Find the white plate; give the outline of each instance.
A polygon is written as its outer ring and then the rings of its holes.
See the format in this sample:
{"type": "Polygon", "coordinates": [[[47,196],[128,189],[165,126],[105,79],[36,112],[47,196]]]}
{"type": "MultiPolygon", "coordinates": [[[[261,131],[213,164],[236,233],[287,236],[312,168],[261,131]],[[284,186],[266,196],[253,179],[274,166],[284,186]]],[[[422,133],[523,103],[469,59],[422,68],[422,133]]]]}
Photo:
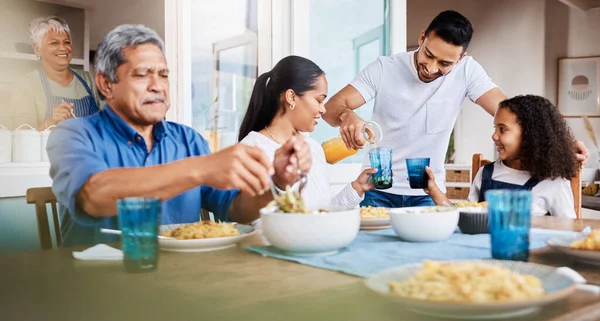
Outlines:
{"type": "Polygon", "coordinates": [[[581,233],[583,234],[575,235],[558,236],[548,239],[546,242],[549,246],[569,256],[578,261],[585,263],[596,265],[600,265],[600,251],[574,249],[569,246],[575,241],[583,239],[588,233],[581,233]]]}
{"type": "Polygon", "coordinates": [[[397,301],[403,304],[409,309],[421,314],[457,319],[503,319],[526,315],[537,311],[542,306],[564,298],[576,290],[576,285],[572,279],[557,272],[555,268],[533,263],[513,261],[487,260],[476,260],[476,261],[499,265],[518,273],[534,275],[541,279],[547,294],[542,298],[519,301],[488,303],[471,303],[441,302],[406,298],[389,293],[389,283],[393,281],[401,281],[411,276],[421,268],[421,263],[405,265],[385,270],[365,280],[366,287],[386,297],[397,301]]]}
{"type": "Polygon", "coordinates": [[[392,227],[391,225],[383,225],[381,226],[362,226],[361,225],[360,230],[367,231],[375,231],[380,230],[393,228],[392,227]]]}
{"type": "Polygon", "coordinates": [[[372,227],[378,228],[385,227],[391,227],[391,219],[392,218],[389,217],[385,218],[372,218],[374,219],[361,218],[361,220],[360,224],[361,228],[372,227]]]}
{"type": "MultiPolygon", "coordinates": [[[[165,239],[159,239],[159,245],[162,250],[177,252],[202,252],[219,250],[229,248],[234,246],[239,242],[254,233],[255,229],[251,226],[248,225],[236,224],[236,227],[241,235],[235,236],[187,240],[165,239]]],[[[170,225],[162,225],[159,229],[160,234],[186,224],[172,224],[170,225]]]]}

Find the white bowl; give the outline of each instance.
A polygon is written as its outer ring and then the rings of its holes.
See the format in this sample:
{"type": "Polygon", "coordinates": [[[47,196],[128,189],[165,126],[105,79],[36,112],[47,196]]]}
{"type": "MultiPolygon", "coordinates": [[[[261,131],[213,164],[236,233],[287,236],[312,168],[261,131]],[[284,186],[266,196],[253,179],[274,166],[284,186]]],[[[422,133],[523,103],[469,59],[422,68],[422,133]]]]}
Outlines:
{"type": "Polygon", "coordinates": [[[444,240],[450,237],[456,230],[459,218],[459,212],[456,208],[450,207],[410,207],[408,208],[395,208],[390,210],[392,226],[396,233],[402,240],[412,242],[435,242],[444,240]],[[440,212],[428,212],[428,211],[436,210],[440,212]]]}
{"type": "Polygon", "coordinates": [[[301,256],[330,255],[351,243],[357,236],[360,226],[360,209],[326,208],[327,213],[306,214],[284,213],[278,212],[276,207],[268,207],[260,210],[263,234],[271,245],[290,255],[301,256]]]}

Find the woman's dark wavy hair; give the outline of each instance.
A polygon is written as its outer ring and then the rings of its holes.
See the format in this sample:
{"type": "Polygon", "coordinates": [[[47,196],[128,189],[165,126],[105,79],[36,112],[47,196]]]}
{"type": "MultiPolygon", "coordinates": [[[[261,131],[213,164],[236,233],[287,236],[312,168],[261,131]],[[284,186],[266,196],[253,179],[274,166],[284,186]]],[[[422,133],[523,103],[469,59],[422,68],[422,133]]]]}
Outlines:
{"type": "Polygon", "coordinates": [[[324,74],[323,70],[311,60],[301,57],[292,55],[286,57],[279,61],[271,71],[264,73],[257,78],[251,96],[248,108],[239,130],[238,141],[240,141],[252,131],[260,131],[270,124],[278,112],[286,112],[280,105],[281,95],[291,88],[297,96],[301,96],[307,91],[314,89],[319,76],[324,74]]]}
{"type": "Polygon", "coordinates": [[[547,99],[536,95],[522,95],[502,101],[498,108],[504,108],[516,115],[517,120],[522,129],[522,138],[520,155],[521,169],[530,172],[531,176],[541,180],[549,178],[553,179],[561,177],[566,179],[570,179],[575,176],[579,165],[576,155],[574,138],[562,115],[554,105],[547,99]]]}

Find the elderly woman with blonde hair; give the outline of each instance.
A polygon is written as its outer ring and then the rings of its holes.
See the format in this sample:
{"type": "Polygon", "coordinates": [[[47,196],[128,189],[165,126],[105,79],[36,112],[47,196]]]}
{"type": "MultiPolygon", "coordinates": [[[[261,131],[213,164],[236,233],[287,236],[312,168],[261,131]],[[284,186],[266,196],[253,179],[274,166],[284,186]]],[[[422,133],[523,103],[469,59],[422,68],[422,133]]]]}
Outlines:
{"type": "Polygon", "coordinates": [[[91,115],[99,110],[100,104],[93,80],[87,72],[77,71],[70,68],[72,57],[72,42],[70,29],[65,20],[55,16],[34,19],[30,24],[29,32],[31,44],[40,63],[36,69],[26,75],[15,83],[9,107],[9,113],[13,128],[23,124],[28,124],[39,130],[43,130],[66,119],[91,115]]]}

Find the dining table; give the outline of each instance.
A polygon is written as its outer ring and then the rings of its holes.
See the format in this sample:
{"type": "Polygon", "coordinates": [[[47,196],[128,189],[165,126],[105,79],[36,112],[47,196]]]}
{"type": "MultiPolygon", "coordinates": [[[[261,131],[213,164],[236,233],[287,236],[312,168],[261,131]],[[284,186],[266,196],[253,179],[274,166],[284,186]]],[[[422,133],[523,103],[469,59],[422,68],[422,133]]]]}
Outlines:
{"type": "MultiPolygon", "coordinates": [[[[0,320],[36,320],[59,321],[84,320],[92,321],[143,320],[171,321],[184,320],[232,320],[241,321],[264,320],[324,320],[328,321],[379,320],[445,320],[441,318],[424,316],[411,311],[394,300],[370,291],[364,284],[363,278],[283,260],[266,257],[244,249],[244,245],[264,245],[267,241],[259,230],[241,244],[224,250],[207,252],[181,253],[161,251],[157,270],[145,273],[126,273],[122,261],[90,261],[74,259],[72,253],[87,247],[57,248],[52,250],[0,254],[0,320]]],[[[589,291],[577,290],[565,299],[543,307],[538,313],[512,320],[588,321],[600,319],[600,295],[589,291]]],[[[530,262],[559,267],[565,266],[576,270],[591,284],[600,285],[600,267],[576,262],[569,257],[550,248],[531,251],[530,262]]],[[[533,218],[531,227],[547,229],[580,231],[586,227],[600,228],[600,220],[577,220],[546,216],[533,218]]],[[[109,244],[116,247],[120,244],[109,244]]]]}

